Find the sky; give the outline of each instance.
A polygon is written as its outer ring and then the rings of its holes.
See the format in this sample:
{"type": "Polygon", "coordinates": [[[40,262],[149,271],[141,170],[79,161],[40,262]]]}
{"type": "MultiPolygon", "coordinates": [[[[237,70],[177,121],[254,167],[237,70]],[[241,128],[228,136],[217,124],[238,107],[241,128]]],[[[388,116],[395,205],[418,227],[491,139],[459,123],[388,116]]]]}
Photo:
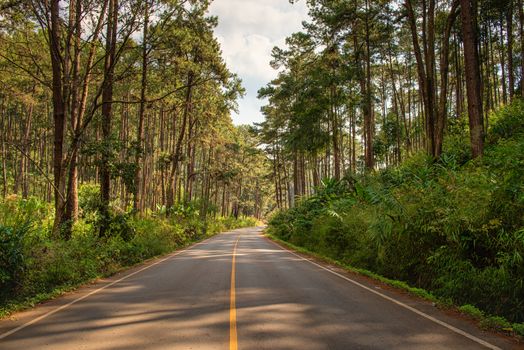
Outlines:
{"type": "Polygon", "coordinates": [[[306,1],[302,0],[295,4],[290,4],[288,0],[214,0],[210,8],[210,14],[218,17],[219,23],[215,33],[223,52],[223,56],[230,70],[239,75],[246,90],[246,96],[239,103],[239,113],[233,113],[232,117],[235,124],[250,124],[263,121],[264,117],[259,110],[266,102],[257,99],[257,91],[277,76],[277,72],[269,66],[272,48],[276,46],[284,46],[286,37],[295,32],[301,30],[301,24],[307,17],[306,1]]]}

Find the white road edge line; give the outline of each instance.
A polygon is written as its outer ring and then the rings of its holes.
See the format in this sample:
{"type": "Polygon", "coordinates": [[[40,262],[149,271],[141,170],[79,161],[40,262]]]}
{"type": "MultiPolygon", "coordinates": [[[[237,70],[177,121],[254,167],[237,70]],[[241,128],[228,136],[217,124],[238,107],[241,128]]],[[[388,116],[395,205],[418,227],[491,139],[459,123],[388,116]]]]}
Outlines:
{"type": "Polygon", "coordinates": [[[203,241],[194,244],[182,250],[170,254],[166,257],[156,262],[146,266],[119,279],[109,283],[87,294],[72,301],[46,313],[34,319],[11,330],[0,335],[0,340],[1,340],[13,334],[50,316],[64,309],[97,293],[114,285],[135,275],[161,263],[166,261],[187,251],[199,245],[204,243],[210,239],[217,236],[213,236],[208,238],[203,241]]]}
{"type": "Polygon", "coordinates": [[[452,331],[469,339],[487,348],[494,350],[502,350],[502,349],[473,335],[468,333],[445,322],[440,320],[414,308],[395,299],[370,288],[345,276],[301,256],[269,239],[268,240],[283,250],[326,271],[327,271],[351,283],[396,304],[421,316],[452,331]]]}

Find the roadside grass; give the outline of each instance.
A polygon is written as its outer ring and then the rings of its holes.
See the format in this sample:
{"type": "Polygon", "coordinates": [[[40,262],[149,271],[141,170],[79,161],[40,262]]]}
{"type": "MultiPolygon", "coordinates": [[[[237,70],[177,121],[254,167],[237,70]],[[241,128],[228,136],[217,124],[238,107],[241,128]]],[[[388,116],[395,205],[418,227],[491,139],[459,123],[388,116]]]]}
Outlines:
{"type": "Polygon", "coordinates": [[[358,268],[304,248],[285,241],[272,234],[265,233],[266,237],[287,247],[297,252],[341,268],[347,271],[368,277],[395,288],[406,291],[411,294],[433,303],[437,307],[444,309],[453,310],[457,311],[476,322],[479,328],[502,333],[514,337],[520,341],[524,340],[524,323],[512,323],[503,317],[490,315],[487,315],[476,307],[468,304],[460,306],[454,304],[451,300],[437,297],[430,292],[420,288],[410,286],[406,282],[387,278],[366,269],[358,268]]]}

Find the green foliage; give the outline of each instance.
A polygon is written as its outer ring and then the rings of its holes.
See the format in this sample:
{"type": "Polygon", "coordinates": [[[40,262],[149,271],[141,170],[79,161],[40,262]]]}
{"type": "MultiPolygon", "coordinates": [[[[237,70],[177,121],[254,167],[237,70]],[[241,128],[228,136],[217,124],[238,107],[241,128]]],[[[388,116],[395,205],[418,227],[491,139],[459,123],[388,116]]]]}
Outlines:
{"type": "Polygon", "coordinates": [[[23,240],[30,230],[31,224],[27,223],[15,228],[0,225],[0,289],[3,293],[11,291],[16,285],[24,271],[25,267],[23,248],[23,240]]]}
{"type": "Polygon", "coordinates": [[[459,306],[459,311],[463,312],[463,313],[468,315],[478,320],[482,319],[484,317],[484,313],[476,307],[472,305],[467,304],[460,307],[459,306]]]}
{"type": "Polygon", "coordinates": [[[498,141],[488,146],[483,159],[470,161],[463,141],[462,127],[456,125],[457,132],[446,145],[442,159],[435,163],[423,155],[417,155],[398,167],[337,182],[330,179],[311,197],[299,201],[294,208],[278,213],[271,218],[268,231],[281,239],[358,268],[367,269],[390,278],[403,280],[410,284],[430,290],[439,298],[448,299],[458,305],[469,304],[489,314],[503,316],[512,321],[522,322],[524,318],[524,138],[519,130],[524,130],[523,103],[518,102],[503,109],[495,116],[490,139],[498,141]]]}
{"type": "Polygon", "coordinates": [[[507,139],[524,134],[524,125],[523,121],[524,117],[524,100],[516,100],[511,104],[492,114],[490,118],[492,124],[489,131],[489,139],[492,143],[500,140],[501,139],[507,139]]]}
{"type": "Polygon", "coordinates": [[[79,205],[81,216],[85,222],[93,224],[93,228],[99,230],[103,225],[107,228],[104,234],[105,237],[121,237],[124,241],[128,241],[132,239],[136,233],[135,228],[130,225],[129,222],[131,215],[130,213],[122,213],[116,210],[113,210],[103,216],[102,203],[100,197],[100,189],[99,185],[89,184],[85,184],[79,187],[79,205]]]}
{"type": "Polygon", "coordinates": [[[524,336],[524,323],[516,323],[510,324],[505,318],[498,316],[485,316],[484,312],[472,305],[467,304],[458,308],[459,311],[467,315],[472,317],[479,322],[480,326],[485,329],[489,329],[499,331],[510,332],[518,336],[524,336]]]}
{"type": "Polygon", "coordinates": [[[27,199],[23,199],[14,194],[4,199],[0,204],[0,224],[6,226],[14,227],[20,225],[30,222],[40,221],[46,224],[52,223],[53,217],[52,212],[53,214],[52,206],[33,197],[27,199]]]}
{"type": "Polygon", "coordinates": [[[471,152],[469,144],[469,127],[468,129],[466,118],[452,119],[449,120],[447,129],[448,133],[444,139],[443,148],[443,152],[438,162],[449,169],[457,169],[471,160],[471,152]]]}
{"type": "Polygon", "coordinates": [[[132,240],[136,233],[135,228],[131,225],[129,220],[130,214],[125,213],[123,214],[110,214],[109,221],[108,229],[105,235],[111,237],[121,237],[124,241],[128,241],[132,240]]]}
{"type": "Polygon", "coordinates": [[[78,196],[80,213],[81,217],[86,219],[89,221],[96,221],[96,214],[99,209],[101,205],[100,192],[100,186],[93,184],[84,184],[79,187],[79,192],[78,196]]]}
{"type": "Polygon", "coordinates": [[[513,330],[511,325],[507,320],[502,317],[498,316],[491,316],[486,318],[485,318],[481,321],[480,326],[485,329],[488,329],[502,331],[509,331],[513,330]]]}
{"type": "Polygon", "coordinates": [[[519,336],[524,337],[524,323],[513,323],[512,326],[514,333],[519,336]]]}

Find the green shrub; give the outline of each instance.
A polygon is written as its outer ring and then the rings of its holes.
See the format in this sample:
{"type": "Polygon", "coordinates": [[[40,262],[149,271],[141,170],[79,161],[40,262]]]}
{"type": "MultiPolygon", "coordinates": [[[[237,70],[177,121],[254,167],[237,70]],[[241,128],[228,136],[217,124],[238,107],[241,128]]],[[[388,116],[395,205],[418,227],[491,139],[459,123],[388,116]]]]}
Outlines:
{"type": "Polygon", "coordinates": [[[24,199],[16,195],[11,195],[0,202],[0,225],[11,227],[15,227],[19,225],[23,225],[28,222],[40,223],[40,226],[46,229],[52,224],[54,217],[54,212],[51,205],[33,197],[26,199],[24,199]]]}
{"type": "Polygon", "coordinates": [[[484,318],[480,323],[480,326],[485,329],[488,329],[500,331],[510,331],[512,330],[512,326],[507,320],[502,317],[498,316],[492,316],[484,318]]]}
{"type": "Polygon", "coordinates": [[[524,323],[515,323],[511,325],[515,334],[522,337],[524,336],[524,323]]]}
{"type": "Polygon", "coordinates": [[[25,258],[23,248],[23,240],[30,230],[31,224],[27,223],[15,228],[0,225],[0,293],[3,294],[8,292],[12,292],[13,288],[16,288],[26,267],[25,262],[25,258]]]}
{"type": "Polygon", "coordinates": [[[130,214],[111,214],[109,222],[107,236],[112,237],[118,237],[122,238],[125,242],[132,240],[136,233],[135,229],[130,223],[130,214]]]}
{"type": "Polygon", "coordinates": [[[515,101],[511,104],[502,108],[496,112],[490,115],[491,126],[488,135],[488,140],[492,143],[499,141],[501,139],[507,139],[524,134],[524,100],[520,99],[515,101]]]}
{"type": "Polygon", "coordinates": [[[96,221],[97,217],[98,211],[101,205],[100,192],[100,186],[95,184],[84,184],[79,187],[79,192],[78,196],[80,213],[81,217],[90,221],[96,221]]]}
{"type": "Polygon", "coordinates": [[[472,305],[467,304],[460,307],[459,306],[459,311],[463,312],[463,313],[468,315],[478,320],[482,319],[484,315],[484,313],[473,305],[472,305]]]}

